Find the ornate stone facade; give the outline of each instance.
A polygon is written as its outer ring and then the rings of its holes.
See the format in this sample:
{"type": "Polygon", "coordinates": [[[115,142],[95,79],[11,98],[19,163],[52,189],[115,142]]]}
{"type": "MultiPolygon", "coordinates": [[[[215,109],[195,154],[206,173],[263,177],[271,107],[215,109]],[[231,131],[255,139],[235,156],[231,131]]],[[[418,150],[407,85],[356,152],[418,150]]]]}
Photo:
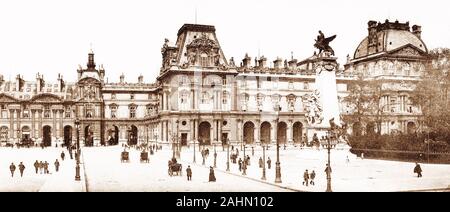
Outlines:
{"type": "MultiPolygon", "coordinates": [[[[317,64],[315,55],[299,62],[295,59],[285,60],[277,58],[273,62],[273,66],[269,67],[264,56],[255,59],[253,64],[250,56],[246,54],[240,65],[236,65],[233,57],[227,60],[221,48],[213,26],[186,24],[180,28],[176,42],[172,44],[167,38],[161,50],[163,63],[155,84],[146,84],[140,76],[137,83],[127,83],[123,74],[118,83],[105,82],[105,71],[101,64],[97,69],[93,52],[88,53],[87,68],[78,67],[78,80],[74,83],[65,82],[60,75],[56,83],[47,83],[42,75],[38,74],[35,81],[26,81],[19,75],[15,81],[5,81],[0,74],[0,141],[13,143],[30,138],[37,142],[52,145],[56,142],[74,142],[76,138],[75,119],[80,119],[80,139],[84,145],[116,144],[120,142],[136,143],[149,142],[168,143],[178,141],[185,145],[192,145],[194,141],[204,144],[220,144],[225,143],[240,144],[243,140],[246,144],[303,142],[309,126],[320,119],[321,108],[317,108],[314,97],[317,64]]],[[[386,99],[387,111],[392,118],[382,129],[386,132],[392,132],[391,121],[398,123],[399,129],[406,129],[406,124],[413,121],[416,125],[420,111],[409,103],[407,95],[427,61],[427,50],[417,31],[409,32],[409,25],[392,23],[377,24],[369,21],[369,35],[356,50],[353,60],[349,58],[344,70],[340,70],[336,75],[336,82],[341,111],[345,115],[342,99],[347,94],[347,85],[354,77],[357,72],[363,72],[375,78],[385,79],[386,99]]]]}

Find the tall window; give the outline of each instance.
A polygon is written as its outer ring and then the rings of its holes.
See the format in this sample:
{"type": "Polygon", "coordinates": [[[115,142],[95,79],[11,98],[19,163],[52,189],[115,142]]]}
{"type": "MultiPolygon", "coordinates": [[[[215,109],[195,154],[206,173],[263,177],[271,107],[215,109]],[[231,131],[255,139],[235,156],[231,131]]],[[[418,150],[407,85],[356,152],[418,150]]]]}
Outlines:
{"type": "Polygon", "coordinates": [[[48,105],[44,106],[44,118],[50,118],[50,107],[51,106],[48,105]]]}
{"type": "Polygon", "coordinates": [[[92,118],[94,115],[94,111],[93,111],[94,109],[92,104],[89,104],[85,105],[85,117],[88,118],[92,118]]]}
{"type": "Polygon", "coordinates": [[[112,118],[116,118],[117,116],[116,117],[117,111],[117,105],[114,104],[110,105],[111,117],[112,118]]]}
{"type": "Polygon", "coordinates": [[[71,108],[72,107],[68,106],[66,107],[65,108],[65,118],[70,118],[71,116],[71,108]]]}
{"type": "Polygon", "coordinates": [[[229,95],[227,91],[223,91],[222,98],[222,104],[228,104],[228,101],[229,95]]]}
{"type": "Polygon", "coordinates": [[[404,95],[400,96],[399,95],[400,112],[406,112],[407,110],[407,97],[404,95]]]}
{"type": "Polygon", "coordinates": [[[130,107],[129,105],[130,117],[131,118],[136,118],[136,110],[137,106],[133,105],[131,105],[130,107]]]}
{"type": "Polygon", "coordinates": [[[25,105],[23,111],[23,116],[22,114],[23,118],[29,118],[29,106],[27,105],[25,105]]]}
{"type": "Polygon", "coordinates": [[[202,91],[202,95],[201,102],[202,104],[206,104],[209,103],[209,96],[208,92],[204,91],[203,93],[202,91]]]}

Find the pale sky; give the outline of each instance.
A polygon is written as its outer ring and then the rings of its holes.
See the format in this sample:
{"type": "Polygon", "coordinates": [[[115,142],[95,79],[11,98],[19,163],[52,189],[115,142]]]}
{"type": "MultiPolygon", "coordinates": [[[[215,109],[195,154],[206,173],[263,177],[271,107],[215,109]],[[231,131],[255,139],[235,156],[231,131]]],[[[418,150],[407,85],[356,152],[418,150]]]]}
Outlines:
{"type": "Polygon", "coordinates": [[[17,74],[23,74],[26,80],[34,80],[37,72],[43,73],[46,81],[55,81],[60,72],[66,81],[75,81],[77,76],[76,70],[79,64],[86,66],[88,52],[92,43],[97,65],[104,64],[106,75],[110,82],[117,82],[121,73],[125,74],[125,80],[129,82],[137,82],[137,77],[142,73],[145,82],[155,82],[162,60],[160,51],[165,37],[175,42],[178,29],[185,23],[195,23],[195,13],[197,9],[197,24],[215,25],[218,39],[227,59],[234,57],[237,64],[241,61],[246,52],[252,57],[263,55],[273,62],[277,56],[290,59],[291,51],[298,60],[311,56],[315,50],[313,44],[318,30],[322,30],[327,37],[337,33],[337,38],[330,44],[334,49],[342,66],[347,54],[353,55],[355,48],[367,34],[367,21],[372,20],[383,22],[387,19],[403,22],[409,21],[411,26],[415,24],[422,26],[422,38],[429,49],[437,47],[450,47],[450,15],[448,1],[438,0],[416,1],[406,0],[372,0],[368,1],[354,0],[258,0],[166,0],[162,1],[144,0],[75,0],[71,1],[51,0],[1,0],[0,5],[0,73],[8,80],[14,80],[17,74]]]}

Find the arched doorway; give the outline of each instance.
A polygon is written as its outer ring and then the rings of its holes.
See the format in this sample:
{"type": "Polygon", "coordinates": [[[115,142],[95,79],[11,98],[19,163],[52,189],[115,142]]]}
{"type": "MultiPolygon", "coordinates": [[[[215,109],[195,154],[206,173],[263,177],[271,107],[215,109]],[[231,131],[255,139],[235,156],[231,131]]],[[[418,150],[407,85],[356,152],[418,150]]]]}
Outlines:
{"type": "Polygon", "coordinates": [[[68,125],[64,127],[64,145],[66,146],[70,146],[72,143],[72,127],[69,125],[68,125]]]}
{"type": "Polygon", "coordinates": [[[277,142],[280,144],[285,144],[287,139],[287,124],[284,122],[280,122],[278,123],[277,138],[277,142]]]}
{"type": "Polygon", "coordinates": [[[249,121],[244,124],[244,133],[243,131],[244,138],[244,142],[247,144],[252,144],[254,141],[254,124],[250,121],[249,121]]]}
{"type": "Polygon", "coordinates": [[[85,146],[93,146],[94,135],[92,127],[89,125],[85,127],[85,140],[84,142],[85,146]]]}
{"type": "Polygon", "coordinates": [[[138,137],[138,130],[136,126],[132,125],[131,126],[129,131],[128,142],[126,142],[130,145],[137,145],[138,137]]]}
{"type": "Polygon", "coordinates": [[[43,127],[43,145],[46,146],[51,146],[52,139],[51,138],[51,127],[47,125],[43,127]]]}
{"type": "Polygon", "coordinates": [[[362,132],[362,130],[361,123],[359,122],[357,122],[353,124],[352,130],[352,134],[355,136],[361,136],[362,132]]]}
{"type": "Polygon", "coordinates": [[[7,142],[8,140],[8,127],[4,126],[3,125],[0,129],[0,142],[7,142]]]}
{"type": "Polygon", "coordinates": [[[412,134],[416,132],[416,124],[413,122],[408,122],[407,125],[407,132],[408,134],[412,134]]]}
{"type": "Polygon", "coordinates": [[[119,128],[115,125],[113,125],[113,128],[108,130],[108,141],[107,139],[108,145],[116,145],[118,144],[119,134],[119,128]]]}
{"type": "Polygon", "coordinates": [[[260,135],[261,143],[268,144],[271,142],[271,134],[270,129],[271,131],[271,124],[268,122],[264,122],[261,124],[260,131],[260,135]]]}
{"type": "Polygon", "coordinates": [[[302,130],[303,126],[301,122],[295,122],[293,125],[293,139],[294,143],[301,143],[302,141],[302,130]]]}
{"type": "Polygon", "coordinates": [[[210,145],[211,140],[210,138],[210,134],[211,124],[210,126],[209,122],[201,122],[199,126],[199,131],[198,136],[199,134],[199,139],[200,145],[210,145]]]}
{"type": "Polygon", "coordinates": [[[366,128],[366,132],[368,135],[372,135],[375,134],[375,126],[376,126],[374,122],[371,122],[367,124],[366,128]]]}
{"type": "Polygon", "coordinates": [[[31,137],[30,134],[31,130],[29,126],[23,126],[21,132],[22,130],[22,134],[21,141],[29,141],[31,137]]]}

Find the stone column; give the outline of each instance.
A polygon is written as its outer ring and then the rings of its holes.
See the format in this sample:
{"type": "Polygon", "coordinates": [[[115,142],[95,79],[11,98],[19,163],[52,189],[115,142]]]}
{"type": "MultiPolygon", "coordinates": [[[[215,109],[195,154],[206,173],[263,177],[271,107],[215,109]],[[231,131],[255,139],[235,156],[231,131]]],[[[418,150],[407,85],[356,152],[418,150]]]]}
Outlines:
{"type": "Polygon", "coordinates": [[[287,144],[292,143],[293,145],[293,121],[291,120],[289,120],[287,126],[288,124],[287,128],[288,126],[287,131],[287,144]]]}
{"type": "Polygon", "coordinates": [[[35,138],[35,118],[36,112],[35,110],[31,110],[31,130],[30,134],[31,132],[30,136],[31,138],[35,138]]]}
{"type": "Polygon", "coordinates": [[[39,122],[38,126],[39,130],[38,128],[38,138],[41,138],[42,140],[43,132],[42,126],[43,116],[43,110],[41,109],[42,110],[38,110],[39,121],[38,124],[39,122]]]}
{"type": "Polygon", "coordinates": [[[236,137],[236,144],[238,144],[243,141],[241,140],[243,139],[241,135],[242,135],[243,131],[242,133],[242,121],[241,119],[237,119],[236,137]]]}
{"type": "Polygon", "coordinates": [[[258,119],[255,123],[254,134],[255,143],[258,144],[260,144],[260,122],[258,119]]]}
{"type": "Polygon", "coordinates": [[[64,128],[63,124],[64,116],[64,111],[62,110],[60,110],[60,124],[59,122],[60,126],[59,135],[60,138],[64,138],[64,128]]]}
{"type": "Polygon", "coordinates": [[[14,131],[14,118],[15,118],[14,114],[15,114],[14,110],[8,110],[10,111],[9,115],[10,125],[9,129],[10,129],[9,137],[13,139],[15,139],[15,135],[16,133],[14,131]]]}
{"type": "Polygon", "coordinates": [[[57,138],[57,129],[56,118],[57,110],[52,110],[53,115],[52,120],[52,138],[56,138],[55,139],[57,138]]]}

